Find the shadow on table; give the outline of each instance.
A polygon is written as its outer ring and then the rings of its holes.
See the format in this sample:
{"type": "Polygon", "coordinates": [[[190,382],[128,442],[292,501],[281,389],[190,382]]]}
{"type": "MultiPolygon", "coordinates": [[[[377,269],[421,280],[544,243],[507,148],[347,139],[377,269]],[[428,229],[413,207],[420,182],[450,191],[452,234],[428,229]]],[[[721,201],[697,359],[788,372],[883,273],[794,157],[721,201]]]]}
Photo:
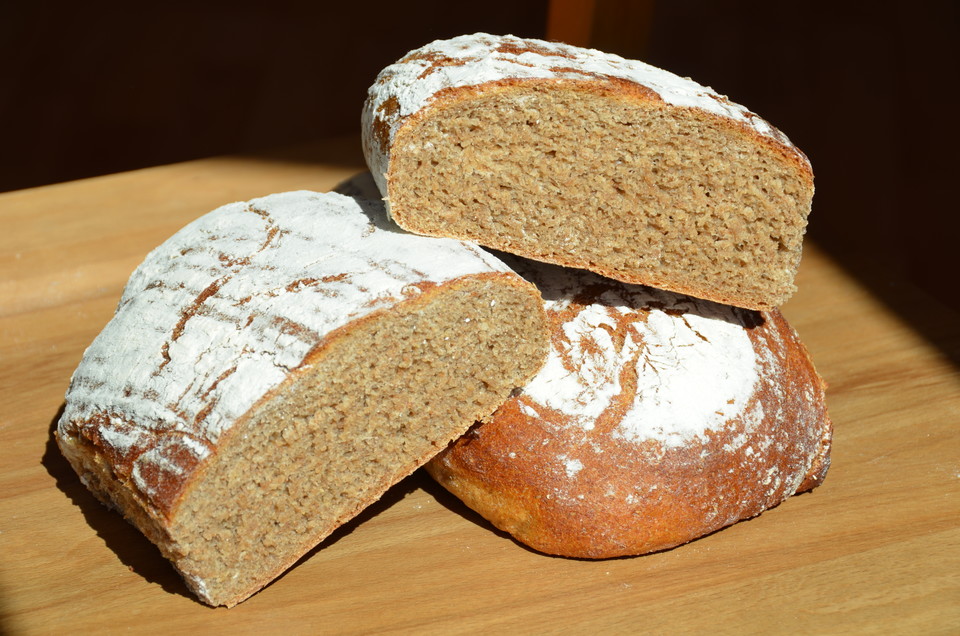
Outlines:
{"type": "MultiPolygon", "coordinates": [[[[852,250],[840,240],[819,233],[811,239],[821,251],[877,300],[906,327],[921,337],[956,367],[960,369],[960,309],[956,295],[960,290],[957,282],[960,270],[940,272],[937,277],[923,280],[924,288],[917,283],[916,276],[910,277],[899,271],[897,266],[873,254],[852,250]]],[[[830,307],[824,307],[824,311],[830,312],[830,307]]]]}
{"type": "Polygon", "coordinates": [[[429,476],[425,470],[421,469],[415,474],[420,477],[419,486],[439,503],[443,507],[486,531],[490,532],[503,539],[509,540],[527,552],[550,558],[551,556],[535,550],[514,538],[510,533],[500,530],[481,515],[469,507],[458,498],[429,476]]]}
{"type": "Polygon", "coordinates": [[[80,510],[88,524],[129,570],[141,576],[150,583],[158,585],[167,593],[193,597],[175,571],[152,543],[132,525],[125,521],[123,517],[100,503],[82,483],[70,464],[61,453],[54,437],[58,422],[65,408],[62,404],[57,414],[50,422],[48,439],[41,463],[47,471],[55,480],[56,485],[80,510]]]}

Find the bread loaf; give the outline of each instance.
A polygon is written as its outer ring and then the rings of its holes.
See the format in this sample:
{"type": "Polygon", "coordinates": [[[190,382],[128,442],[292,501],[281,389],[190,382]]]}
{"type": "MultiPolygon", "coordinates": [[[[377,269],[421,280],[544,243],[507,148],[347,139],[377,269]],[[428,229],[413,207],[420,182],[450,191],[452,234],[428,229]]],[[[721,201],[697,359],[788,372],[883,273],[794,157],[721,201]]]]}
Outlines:
{"type": "Polygon", "coordinates": [[[207,604],[233,606],[267,584],[338,527],[501,403],[542,365],[548,346],[542,302],[536,289],[486,252],[458,241],[411,236],[385,220],[382,205],[333,194],[293,192],[227,205],[188,225],[152,253],[130,278],[114,317],[86,352],[71,381],[56,437],[62,451],[94,495],[123,513],[173,562],[192,591],[207,604]]]}
{"type": "Polygon", "coordinates": [[[767,309],[782,304],[791,295],[813,193],[813,174],[807,158],[774,126],[711,89],[643,63],[592,50],[535,40],[477,34],[430,43],[384,69],[370,89],[363,113],[364,153],[396,223],[420,234],[460,238],[541,261],[587,269],[625,282],[640,283],[741,307],[767,309]]]}
{"type": "Polygon", "coordinates": [[[428,463],[427,469],[437,481],[496,526],[538,551],[571,557],[600,558],[634,555],[673,547],[757,514],[821,483],[828,468],[831,428],[824,401],[824,387],[802,343],[777,310],[759,313],[602,278],[589,273],[515,259],[507,263],[541,287],[551,325],[553,343],[546,365],[521,392],[428,463]]]}

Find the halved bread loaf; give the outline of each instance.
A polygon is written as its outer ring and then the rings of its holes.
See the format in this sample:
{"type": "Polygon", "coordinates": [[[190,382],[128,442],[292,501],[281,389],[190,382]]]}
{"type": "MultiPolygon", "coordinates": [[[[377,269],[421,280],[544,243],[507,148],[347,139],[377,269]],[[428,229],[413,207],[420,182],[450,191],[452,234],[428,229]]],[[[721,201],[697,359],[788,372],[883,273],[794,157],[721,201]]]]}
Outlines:
{"type": "Polygon", "coordinates": [[[622,281],[644,284],[748,308],[765,309],[783,304],[791,295],[813,193],[813,175],[807,158],[779,131],[759,117],[708,88],[643,63],[600,52],[536,40],[478,34],[430,43],[383,70],[369,91],[363,115],[364,152],[394,220],[414,233],[454,237],[546,262],[587,269],[622,281]]]}
{"type": "Polygon", "coordinates": [[[539,292],[491,255],[459,241],[413,236],[387,222],[381,205],[334,194],[292,192],[225,206],[190,224],[150,254],[129,280],[115,315],[86,352],[73,377],[56,435],[61,450],[96,497],[120,510],[170,559],[199,598],[210,605],[234,605],[263,587],[323,539],[506,399],[541,367],[548,348],[545,321],[539,292]]]}
{"type": "Polygon", "coordinates": [[[553,343],[546,365],[520,393],[427,464],[427,470],[441,484],[498,527],[538,551],[571,557],[600,558],[634,555],[673,547],[757,514],[821,483],[827,471],[832,430],[824,401],[824,386],[801,342],[777,310],[759,313],[602,278],[593,274],[518,259],[506,261],[541,288],[551,324],[553,343]]]}

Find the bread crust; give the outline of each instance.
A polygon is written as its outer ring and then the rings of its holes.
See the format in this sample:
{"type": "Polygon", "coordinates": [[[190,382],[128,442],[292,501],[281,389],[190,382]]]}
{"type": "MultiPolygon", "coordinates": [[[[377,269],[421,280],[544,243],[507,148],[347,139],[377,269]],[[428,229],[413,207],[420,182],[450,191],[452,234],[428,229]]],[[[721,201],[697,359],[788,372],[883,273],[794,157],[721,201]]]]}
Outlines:
{"type": "Polygon", "coordinates": [[[427,471],[443,486],[496,526],[537,551],[560,556],[594,559],[636,555],[671,548],[761,513],[794,494],[818,487],[827,473],[832,430],[825,403],[825,387],[800,339],[777,310],[761,313],[716,306],[670,294],[647,291],[585,274],[564,273],[549,266],[531,264],[519,271],[542,286],[554,332],[553,359],[567,352],[564,369],[581,384],[544,383],[551,361],[526,389],[428,463],[427,471]],[[644,376],[656,375],[652,382],[664,387],[691,370],[697,347],[712,348],[691,391],[670,393],[669,387],[644,393],[644,376]],[[741,373],[740,381],[727,384],[713,404],[694,393],[698,386],[707,394],[711,387],[699,379],[741,373]],[[708,417],[712,408],[725,409],[724,395],[734,407],[711,423],[693,421],[689,403],[703,402],[699,417],[708,417]],[[723,330],[741,330],[743,338],[722,342],[720,332],[706,332],[703,319],[728,321],[723,330]],[[606,408],[585,418],[579,402],[606,400],[606,408]],[[534,384],[569,393],[566,403],[541,390],[530,392],[534,384]],[[642,410],[643,401],[663,400],[664,408],[642,410]],[[641,342],[637,350],[628,346],[631,339],[641,342]],[[602,389],[617,386],[604,396],[602,389]]]}
{"type": "Polygon", "coordinates": [[[785,134],[757,115],[710,88],[642,63],[599,51],[539,40],[477,33],[448,40],[438,40],[411,52],[381,72],[369,90],[362,116],[363,151],[382,193],[389,199],[389,159],[401,129],[431,110],[480,92],[505,86],[544,85],[568,87],[645,104],[655,104],[690,109],[737,129],[779,153],[796,167],[812,187],[813,172],[808,158],[785,134]],[[417,82],[446,70],[474,66],[477,72],[447,77],[437,83],[417,82]],[[645,84],[643,78],[660,82],[658,86],[645,84]],[[674,90],[682,94],[682,104],[674,90]],[[401,105],[401,95],[409,103],[401,105]]]}
{"type": "MultiPolygon", "coordinates": [[[[246,204],[234,204],[205,216],[153,252],[131,278],[113,321],[88,350],[73,377],[56,435],[57,443],[86,486],[105,504],[118,510],[157,545],[203,602],[232,607],[270,582],[327,535],[372,502],[485,413],[475,411],[449,427],[429,448],[392,468],[387,480],[369,483],[338,517],[320,520],[316,528],[251,585],[228,594],[208,587],[209,572],[190,565],[183,525],[195,523],[194,512],[182,510],[225,452],[250,431],[250,423],[309,377],[332,351],[351,347],[353,334],[369,332],[398,314],[418,314],[438,301],[448,303],[480,285],[527,297],[531,308],[541,305],[537,290],[492,256],[466,244],[414,237],[391,226],[382,216],[382,206],[341,196],[302,192],[274,195],[246,204]],[[228,378],[243,377],[239,392],[230,390],[228,378]],[[204,348],[176,348],[198,337],[204,348]],[[244,277],[240,287],[230,287],[229,276],[244,277]],[[190,279],[175,272],[189,268],[190,279]],[[281,372],[264,378],[272,367],[281,372]],[[179,279],[191,281],[180,290],[179,279]]],[[[519,373],[516,365],[505,374],[519,373]]]]}
{"type": "MultiPolygon", "coordinates": [[[[709,88],[644,64],[596,51],[536,40],[478,34],[432,43],[412,52],[380,74],[369,92],[362,117],[363,147],[367,162],[394,220],[405,229],[429,236],[453,236],[544,262],[592,271],[624,282],[649,285],[718,302],[762,311],[784,304],[795,290],[792,279],[800,260],[800,239],[792,240],[788,258],[781,264],[781,254],[777,253],[777,267],[791,273],[774,291],[759,293],[716,284],[686,280],[650,267],[626,267],[584,257],[581,253],[545,250],[541,246],[505,239],[482,227],[470,232],[454,231],[423,217],[415,203],[397,204],[394,194],[404,175],[399,173],[393,156],[414,143],[420,123],[438,116],[446,108],[480,97],[509,92],[520,93],[541,90],[589,94],[628,104],[632,108],[682,112],[692,120],[722,130],[773,156],[793,173],[803,192],[799,223],[805,225],[814,189],[813,172],[808,158],[783,133],[757,115],[709,88]]],[[[769,249],[777,251],[775,240],[769,249]]]]}

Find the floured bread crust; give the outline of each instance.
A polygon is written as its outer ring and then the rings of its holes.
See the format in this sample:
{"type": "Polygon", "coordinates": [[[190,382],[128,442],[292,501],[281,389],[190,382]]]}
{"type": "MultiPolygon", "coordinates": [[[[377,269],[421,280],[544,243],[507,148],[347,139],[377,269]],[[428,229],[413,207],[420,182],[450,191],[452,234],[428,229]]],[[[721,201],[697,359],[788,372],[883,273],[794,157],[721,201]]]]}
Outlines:
{"type": "Polygon", "coordinates": [[[436,480],[495,525],[538,551],[571,557],[600,558],[640,554],[673,547],[762,512],[794,494],[818,486],[828,469],[831,429],[824,401],[824,385],[799,339],[777,310],[761,313],[729,307],[640,286],[625,285],[589,274],[517,259],[510,264],[542,289],[554,339],[545,368],[516,396],[426,466],[436,480]]]}
{"type": "MultiPolygon", "coordinates": [[[[129,280],[113,319],[88,349],[72,379],[56,435],[61,448],[85,482],[104,501],[121,509],[176,565],[194,591],[207,603],[232,605],[253,593],[342,523],[469,426],[474,416],[489,412],[536,370],[544,332],[535,315],[541,301],[536,291],[490,254],[460,241],[419,237],[400,230],[384,218],[382,205],[335,194],[290,192],[225,206],[191,223],[150,254],[129,280]],[[507,309],[504,325],[517,326],[535,343],[528,359],[517,366],[507,350],[476,362],[504,377],[504,385],[486,394],[481,386],[459,416],[439,405],[435,420],[393,456],[376,445],[377,431],[349,432],[351,413],[361,414],[359,427],[382,417],[374,404],[355,404],[351,391],[374,397],[398,367],[416,368],[410,352],[420,346],[426,364],[454,366],[439,354],[461,338],[466,348],[455,351],[465,359],[474,354],[496,331],[481,312],[498,300],[534,317],[523,327],[507,309]],[[337,485],[347,493],[333,498],[326,513],[322,478],[313,479],[311,464],[296,465],[269,479],[263,475],[310,442],[322,448],[373,446],[368,459],[345,460],[333,450],[323,461],[344,473],[365,461],[377,462],[375,469],[364,469],[356,481],[337,485]],[[269,506],[277,506],[279,516],[314,500],[315,508],[294,519],[270,519],[269,506]],[[255,534],[288,523],[291,546],[273,548],[287,540],[283,532],[261,542],[255,534]],[[383,348],[358,359],[354,348],[372,342],[383,348]],[[242,541],[252,542],[231,564],[228,550],[242,541]],[[249,563],[239,561],[264,547],[271,548],[249,563]],[[214,480],[238,491],[216,492],[214,480]],[[373,389],[359,383],[376,377],[373,389]],[[284,487],[277,479],[297,479],[284,487]],[[244,583],[247,569],[257,571],[244,583]]],[[[410,412],[392,418],[412,431],[419,420],[411,401],[410,412]]],[[[390,394],[379,399],[406,404],[426,389],[411,388],[410,396],[390,394]]]]}
{"type": "Polygon", "coordinates": [[[383,192],[387,192],[385,176],[388,171],[391,150],[398,132],[408,119],[436,101],[448,99],[454,90],[493,83],[534,80],[611,82],[621,90],[641,98],[680,107],[695,108],[733,121],[781,148],[785,155],[792,156],[812,176],[809,160],[785,135],[765,120],[710,88],[651,65],[600,51],[540,40],[478,33],[433,42],[413,51],[381,72],[369,92],[362,116],[363,148],[374,177],[383,192]]]}
{"type": "Polygon", "coordinates": [[[790,298],[813,194],[813,174],[808,159],[784,134],[757,115],[705,86],[649,65],[602,52],[543,41],[480,33],[432,42],[384,69],[369,90],[362,117],[363,146],[367,162],[395,222],[420,234],[455,237],[545,262],[586,269],[621,281],[649,285],[741,307],[769,310],[790,298]]]}

